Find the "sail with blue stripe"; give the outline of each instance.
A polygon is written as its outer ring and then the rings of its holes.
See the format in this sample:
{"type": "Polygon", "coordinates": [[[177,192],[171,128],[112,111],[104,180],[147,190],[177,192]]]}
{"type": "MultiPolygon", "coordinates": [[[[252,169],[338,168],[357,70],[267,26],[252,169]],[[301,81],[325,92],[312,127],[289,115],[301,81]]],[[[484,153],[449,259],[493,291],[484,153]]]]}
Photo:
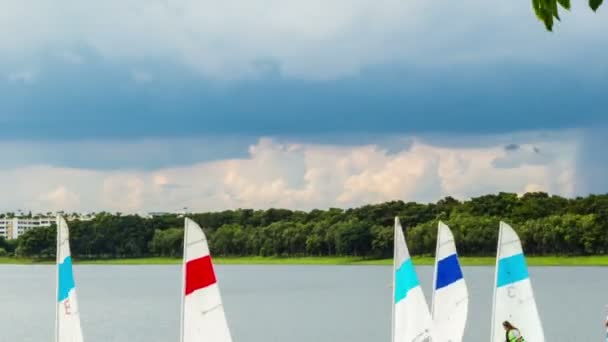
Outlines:
{"type": "Polygon", "coordinates": [[[69,240],[69,231],[67,223],[63,217],[57,216],[56,225],[57,223],[57,293],[55,337],[55,342],[81,342],[83,341],[75,283],[74,279],[69,240]]]}
{"type": "Polygon", "coordinates": [[[500,222],[497,254],[492,322],[492,342],[502,342],[505,338],[505,332],[502,326],[502,322],[507,321],[517,327],[526,341],[545,342],[544,333],[536,303],[521,242],[515,231],[506,223],[500,222]]]}
{"type": "Polygon", "coordinates": [[[398,218],[395,218],[394,246],[393,285],[393,307],[392,342],[441,341],[438,337],[438,332],[435,331],[429,309],[405,241],[405,239],[401,225],[398,218]]]}
{"type": "Polygon", "coordinates": [[[446,342],[461,342],[465,331],[468,311],[468,290],[459,261],[454,239],[453,235],[448,226],[439,221],[438,227],[436,251],[434,285],[432,308],[432,318],[437,327],[443,334],[446,342]]]}

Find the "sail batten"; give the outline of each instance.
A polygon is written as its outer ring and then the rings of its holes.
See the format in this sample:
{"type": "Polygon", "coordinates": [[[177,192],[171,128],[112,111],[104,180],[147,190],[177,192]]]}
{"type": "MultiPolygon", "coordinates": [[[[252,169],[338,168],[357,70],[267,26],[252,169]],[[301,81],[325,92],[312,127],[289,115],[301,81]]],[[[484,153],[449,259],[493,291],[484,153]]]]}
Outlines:
{"type": "Polygon", "coordinates": [[[516,327],[527,341],[545,342],[544,332],[538,311],[522,246],[516,232],[506,223],[500,221],[500,226],[497,253],[492,321],[492,342],[499,342],[504,341],[505,332],[502,326],[502,321],[508,321],[516,327]]]}
{"type": "Polygon", "coordinates": [[[191,219],[186,218],[184,233],[184,253],[182,273],[182,308],[181,329],[180,333],[182,342],[197,342],[201,341],[212,342],[228,342],[232,341],[226,318],[207,240],[201,228],[191,219]]]}

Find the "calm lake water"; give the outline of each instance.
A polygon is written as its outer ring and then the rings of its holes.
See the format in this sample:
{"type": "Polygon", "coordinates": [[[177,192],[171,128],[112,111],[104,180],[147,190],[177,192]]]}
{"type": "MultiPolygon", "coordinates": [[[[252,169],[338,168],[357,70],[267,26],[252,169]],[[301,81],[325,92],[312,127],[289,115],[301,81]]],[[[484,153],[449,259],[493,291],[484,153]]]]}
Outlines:
{"type": "MultiPolygon", "coordinates": [[[[217,272],[234,341],[265,342],[374,342],[390,340],[391,304],[391,268],[382,266],[217,266],[217,272]]],[[[74,269],[79,298],[84,337],[86,342],[166,342],[179,340],[180,266],[82,266],[74,269]]],[[[608,268],[532,268],[530,272],[548,342],[582,342],[605,341],[605,305],[608,301],[608,268]]],[[[54,321],[55,275],[53,266],[0,266],[0,333],[3,341],[28,342],[53,342],[54,321]]],[[[466,267],[464,271],[471,294],[466,342],[487,342],[489,334],[494,267],[466,267]]],[[[417,267],[420,279],[429,300],[433,267],[417,267]]]]}

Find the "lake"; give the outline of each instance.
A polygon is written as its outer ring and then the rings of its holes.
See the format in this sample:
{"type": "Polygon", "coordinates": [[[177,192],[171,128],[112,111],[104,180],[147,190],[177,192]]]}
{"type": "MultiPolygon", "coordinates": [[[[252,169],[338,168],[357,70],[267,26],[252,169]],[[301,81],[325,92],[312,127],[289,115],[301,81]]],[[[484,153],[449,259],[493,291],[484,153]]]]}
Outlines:
{"type": "MultiPolygon", "coordinates": [[[[234,342],[267,342],[374,342],[390,340],[392,267],[380,266],[264,266],[220,265],[216,269],[234,342]]],[[[158,266],[132,266],[78,265],[74,270],[78,292],[84,337],[86,342],[158,342],[179,341],[179,334],[181,269],[178,265],[158,266]]],[[[551,342],[588,342],[605,340],[604,320],[606,316],[605,305],[608,301],[608,268],[584,267],[531,267],[530,272],[547,340],[551,342]]],[[[54,332],[55,266],[37,265],[2,265],[0,269],[0,333],[3,341],[28,342],[53,342],[54,332]]],[[[468,282],[470,297],[468,325],[465,342],[488,342],[494,267],[465,267],[463,271],[468,282]]],[[[424,266],[416,268],[429,303],[433,268],[424,266]]]]}

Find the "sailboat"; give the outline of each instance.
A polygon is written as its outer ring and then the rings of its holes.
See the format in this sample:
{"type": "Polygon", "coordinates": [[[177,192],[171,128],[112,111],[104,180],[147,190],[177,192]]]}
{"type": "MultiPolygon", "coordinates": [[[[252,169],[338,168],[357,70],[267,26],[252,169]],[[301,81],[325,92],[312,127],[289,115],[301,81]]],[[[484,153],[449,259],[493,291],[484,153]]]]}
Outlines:
{"type": "Polygon", "coordinates": [[[211,258],[207,240],[205,234],[198,224],[189,218],[185,218],[183,263],[182,274],[183,279],[182,294],[181,331],[180,342],[228,342],[232,341],[223,306],[211,258]]]}
{"type": "Polygon", "coordinates": [[[441,331],[448,342],[461,342],[465,331],[468,309],[468,291],[459,262],[453,235],[449,227],[440,221],[438,227],[435,267],[435,271],[433,284],[434,288],[432,306],[432,317],[437,328],[441,331]]]}
{"type": "Polygon", "coordinates": [[[495,278],[494,296],[491,332],[491,342],[501,342],[505,340],[505,332],[502,326],[502,321],[508,321],[519,330],[526,341],[545,342],[543,329],[536,304],[521,243],[515,231],[506,223],[500,221],[495,278]]]}
{"type": "Polygon", "coordinates": [[[421,342],[440,341],[432,327],[433,323],[429,309],[421,287],[408,250],[402,228],[398,218],[396,216],[394,227],[394,251],[393,280],[393,303],[392,326],[392,342],[421,342]]]}
{"type": "Polygon", "coordinates": [[[83,337],[81,327],[79,311],[75,285],[72,268],[72,261],[69,240],[69,231],[68,226],[65,220],[62,216],[58,215],[56,219],[57,231],[57,240],[56,259],[57,269],[56,273],[57,277],[57,295],[55,335],[55,342],[83,342],[83,337]]]}

